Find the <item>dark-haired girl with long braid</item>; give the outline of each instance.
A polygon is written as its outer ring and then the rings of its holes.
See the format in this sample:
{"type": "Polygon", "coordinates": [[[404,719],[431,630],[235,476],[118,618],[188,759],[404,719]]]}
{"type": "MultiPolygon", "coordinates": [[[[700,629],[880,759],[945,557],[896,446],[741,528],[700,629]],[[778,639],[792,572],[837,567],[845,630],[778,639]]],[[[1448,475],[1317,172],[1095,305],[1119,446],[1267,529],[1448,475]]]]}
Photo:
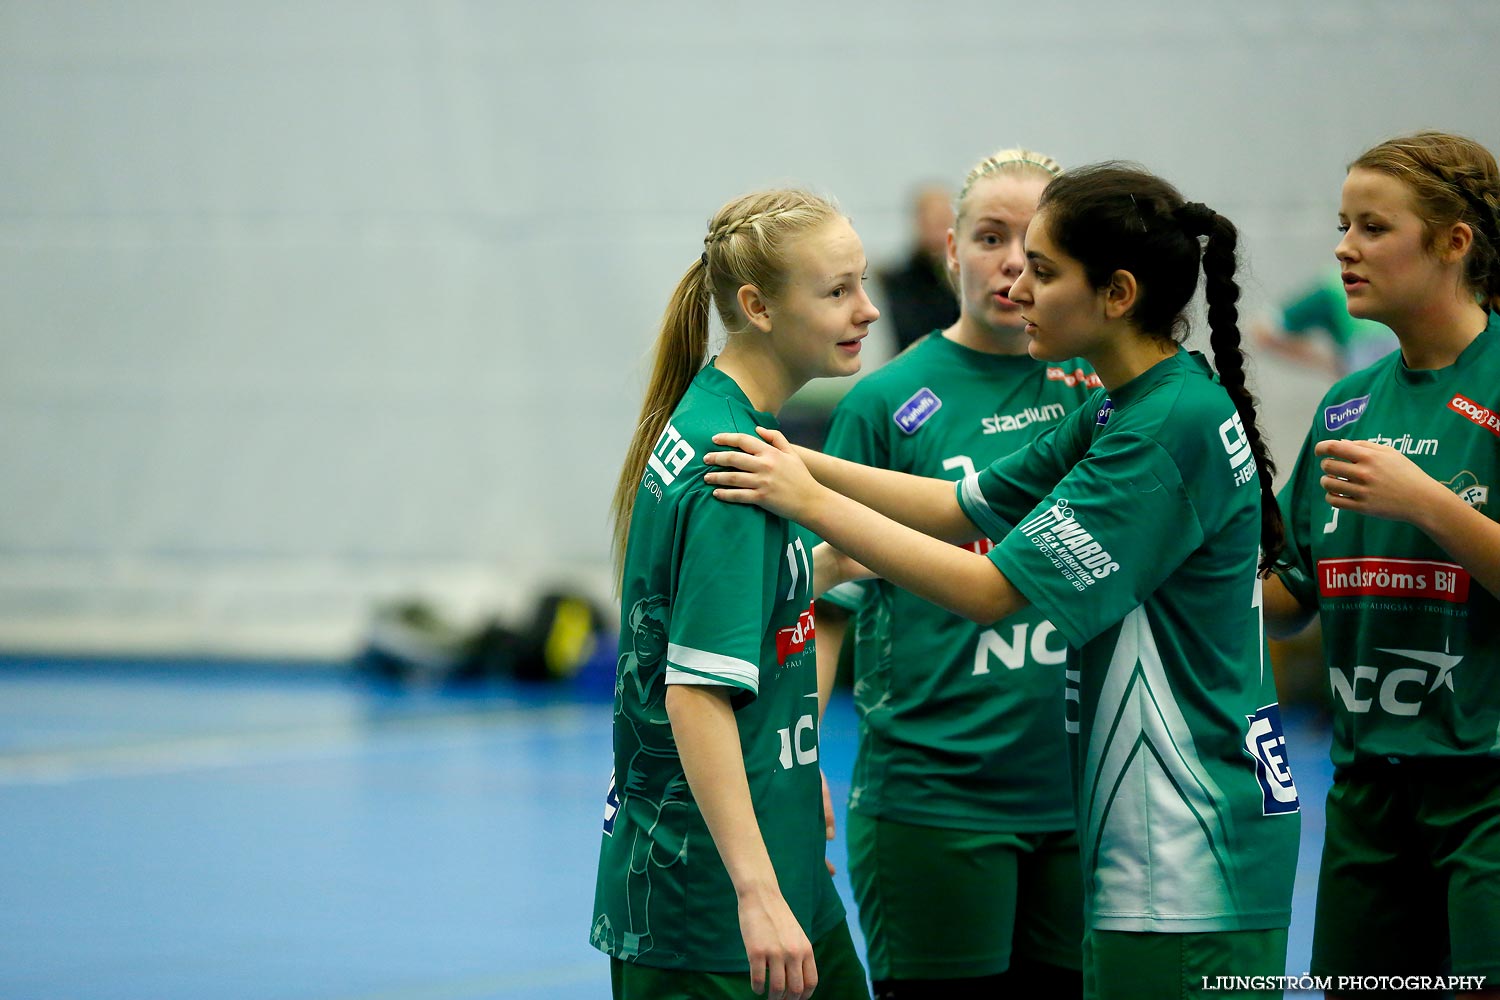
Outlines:
{"type": "Polygon", "coordinates": [[[864,291],[865,254],[849,221],[827,200],[800,190],[771,190],[734,199],[714,214],[699,255],[680,280],[661,325],[654,372],[614,498],[622,628],[615,693],[613,778],[606,803],[591,942],[610,957],[614,1000],[746,1000],[762,992],[774,1000],[801,1000],[813,992],[829,1000],[869,1000],[868,986],[825,860],[825,802],[818,761],[819,691],[813,633],[811,539],[795,524],[757,509],[718,503],[702,480],[711,434],[724,427],[772,426],[784,401],[812,377],[851,375],[859,369],[861,342],[879,314],[864,291]],[[729,335],[721,353],[708,358],[710,318],[716,312],[729,335]]]}
{"type": "MultiPolygon", "coordinates": [[[[1273,634],[1290,634],[1319,614],[1333,717],[1334,781],[1328,796],[1311,970],[1322,975],[1456,975],[1500,980],[1500,526],[1500,171],[1490,151],[1463,136],[1428,132],[1383,141],[1351,163],[1343,185],[1338,221],[1344,234],[1336,249],[1351,315],[1384,323],[1397,335],[1401,350],[1334,385],[1325,396],[1282,497],[1289,542],[1277,575],[1266,584],[1267,623],[1273,634]]],[[[1457,995],[1480,995],[1474,978],[1457,995]]]]}
{"type": "Polygon", "coordinates": [[[759,505],[808,526],[833,547],[819,551],[819,586],[874,572],[980,623],[994,622],[1033,604],[1068,640],[1066,719],[1073,739],[1076,803],[1086,897],[1085,994],[1103,998],[1159,998],[1201,988],[1203,976],[1282,974],[1300,821],[1261,624],[1260,577],[1283,545],[1270,465],[1244,378],[1236,311],[1235,230],[1229,221],[1142,170],[1106,163],[1064,174],[1048,186],[1026,233],[1026,268],[1009,293],[1025,317],[1034,358],[1085,358],[1104,382],[1089,403],[1028,445],[958,484],[855,465],[789,446],[777,432],[716,434],[714,443],[741,449],[706,455],[718,498],[759,505]],[[1202,267],[1215,368],[1178,343],[1202,267]],[[987,557],[951,544],[983,535],[996,541],[987,557]]]}

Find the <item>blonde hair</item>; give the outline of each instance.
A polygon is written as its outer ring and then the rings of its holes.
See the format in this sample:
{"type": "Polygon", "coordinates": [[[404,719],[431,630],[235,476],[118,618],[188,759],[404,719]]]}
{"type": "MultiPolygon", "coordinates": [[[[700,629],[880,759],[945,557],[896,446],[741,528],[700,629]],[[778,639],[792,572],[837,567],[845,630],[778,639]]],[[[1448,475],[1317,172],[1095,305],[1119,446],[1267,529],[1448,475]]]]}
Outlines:
{"type": "Polygon", "coordinates": [[[1439,230],[1463,222],[1473,231],[1473,241],[1465,263],[1465,282],[1487,308],[1500,311],[1500,173],[1494,156],[1483,146],[1467,137],[1435,131],[1425,131],[1384,141],[1362,154],[1348,167],[1378,171],[1399,179],[1411,191],[1417,214],[1423,219],[1431,251],[1439,230]]]}
{"type": "Polygon", "coordinates": [[[725,204],[710,219],[702,253],[686,271],[669,301],[655,346],[653,371],[611,503],[613,526],[612,549],[617,586],[620,580],[637,490],[648,459],[671,414],[708,356],[711,302],[726,330],[735,334],[747,324],[738,304],[739,288],[752,284],[766,297],[775,299],[786,285],[788,246],[798,237],[842,216],[830,200],[803,190],[774,189],[744,195],[725,204]]]}
{"type": "Polygon", "coordinates": [[[1050,179],[1059,176],[1064,170],[1053,157],[1024,148],[1017,147],[1000,150],[977,163],[969,172],[954,202],[955,226],[962,217],[965,202],[972,188],[978,181],[993,176],[1009,175],[1020,176],[1033,175],[1050,179]]]}

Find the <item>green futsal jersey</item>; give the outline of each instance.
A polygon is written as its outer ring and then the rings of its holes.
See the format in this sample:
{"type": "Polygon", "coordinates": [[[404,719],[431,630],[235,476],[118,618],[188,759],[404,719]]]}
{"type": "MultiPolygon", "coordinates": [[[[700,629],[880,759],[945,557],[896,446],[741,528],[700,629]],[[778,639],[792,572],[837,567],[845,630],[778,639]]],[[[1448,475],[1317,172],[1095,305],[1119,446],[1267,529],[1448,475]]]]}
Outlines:
{"type": "Polygon", "coordinates": [[[668,684],[714,684],[730,689],[754,809],[783,897],[812,941],[844,918],[823,862],[825,843],[818,758],[818,701],[813,637],[810,538],[800,527],[757,508],[714,500],[702,458],[716,433],[778,426],[772,415],[756,411],[733,380],[711,365],[698,373],[656,444],[636,494],[623,572],[621,637],[615,693],[614,772],[606,806],[591,942],[608,955],[653,966],[711,972],[748,970],[733,886],[686,781],[666,711],[668,684]]]}
{"type": "Polygon", "coordinates": [[[1109,931],[1190,932],[1287,927],[1299,831],[1299,803],[1287,762],[1272,673],[1266,661],[1256,571],[1260,522],[1260,494],[1254,458],[1234,406],[1200,355],[1180,351],[1107,395],[1104,391],[1024,449],[963,480],[959,503],[980,528],[1000,539],[989,557],[1069,642],[1068,691],[1088,927],[1109,931]]]}
{"type": "Polygon", "coordinates": [[[1331,508],[1319,483],[1322,471],[1313,447],[1326,439],[1370,440],[1391,446],[1493,520],[1497,514],[1489,492],[1500,485],[1500,317],[1492,313],[1485,331],[1448,368],[1416,371],[1406,368],[1398,352],[1338,382],[1323,398],[1294,470],[1280,497],[1289,536],[1280,576],[1303,605],[1318,607],[1334,715],[1333,760],[1340,765],[1366,758],[1500,755],[1500,603],[1441,547],[1413,525],[1331,508]]]}
{"type": "MultiPolygon", "coordinates": [[[[854,683],[861,733],[849,807],[867,815],[920,825],[1014,832],[1069,830],[1074,824],[1064,725],[1064,640],[1040,612],[1033,609],[984,629],[888,582],[880,580],[837,587],[823,598],[860,614],[855,628],[854,683]]],[[[1050,365],[1028,357],[975,352],[935,332],[853,387],[834,412],[825,451],[866,465],[956,481],[1032,440],[1080,405],[1100,382],[1084,361],[1050,365]]],[[[983,554],[993,546],[983,539],[970,547],[983,554]]]]}

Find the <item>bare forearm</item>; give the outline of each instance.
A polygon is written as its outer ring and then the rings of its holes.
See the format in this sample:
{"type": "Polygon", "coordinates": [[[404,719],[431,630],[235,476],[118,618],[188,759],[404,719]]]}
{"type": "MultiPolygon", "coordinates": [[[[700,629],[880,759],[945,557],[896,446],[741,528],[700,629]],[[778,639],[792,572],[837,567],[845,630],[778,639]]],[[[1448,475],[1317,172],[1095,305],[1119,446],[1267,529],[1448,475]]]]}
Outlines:
{"type": "Polygon", "coordinates": [[[1431,506],[1424,505],[1412,523],[1436,542],[1460,565],[1469,572],[1473,580],[1494,596],[1500,597],[1500,526],[1451,492],[1443,490],[1431,506]]]}
{"type": "Polygon", "coordinates": [[[816,638],[815,649],[819,702],[819,716],[820,720],[830,698],[837,674],[838,664],[847,632],[847,627],[850,616],[844,609],[826,602],[819,602],[816,608],[816,638]]]}
{"type": "Polygon", "coordinates": [[[1030,603],[987,558],[897,522],[830,488],[820,487],[822,494],[809,508],[804,525],[879,576],[953,612],[986,625],[1016,612],[1030,603]]]}
{"type": "Polygon", "coordinates": [[[944,480],[924,477],[858,464],[798,446],[795,450],[814,477],[823,485],[902,524],[939,539],[956,543],[973,541],[981,537],[981,532],[963,512],[957,501],[955,483],[944,480]]]}
{"type": "Polygon", "coordinates": [[[675,684],[667,686],[666,707],[687,782],[738,894],[777,889],[777,880],[755,816],[747,780],[737,724],[729,699],[729,690],[723,687],[675,684]]]}

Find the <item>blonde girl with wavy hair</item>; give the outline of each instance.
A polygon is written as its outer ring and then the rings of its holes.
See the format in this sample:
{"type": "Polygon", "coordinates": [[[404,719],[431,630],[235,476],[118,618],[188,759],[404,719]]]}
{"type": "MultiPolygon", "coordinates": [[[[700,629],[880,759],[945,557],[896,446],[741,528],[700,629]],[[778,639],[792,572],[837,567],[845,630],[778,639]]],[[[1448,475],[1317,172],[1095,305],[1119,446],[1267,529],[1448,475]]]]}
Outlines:
{"type": "Polygon", "coordinates": [[[654,370],[614,496],[615,554],[622,604],[622,631],[615,697],[614,773],[607,801],[591,942],[610,956],[614,997],[631,1000],[683,997],[787,997],[868,998],[868,989],[825,858],[828,829],[818,755],[819,690],[815,660],[810,536],[785,519],[714,501],[702,460],[716,431],[770,424],[783,403],[809,379],[857,373],[863,340],[878,313],[865,291],[866,256],[851,223],[827,199],[797,190],[771,190],[734,199],[712,216],[700,253],[674,291],[658,337],[654,370]],[[711,309],[729,334],[721,354],[708,358],[711,309]]]}

